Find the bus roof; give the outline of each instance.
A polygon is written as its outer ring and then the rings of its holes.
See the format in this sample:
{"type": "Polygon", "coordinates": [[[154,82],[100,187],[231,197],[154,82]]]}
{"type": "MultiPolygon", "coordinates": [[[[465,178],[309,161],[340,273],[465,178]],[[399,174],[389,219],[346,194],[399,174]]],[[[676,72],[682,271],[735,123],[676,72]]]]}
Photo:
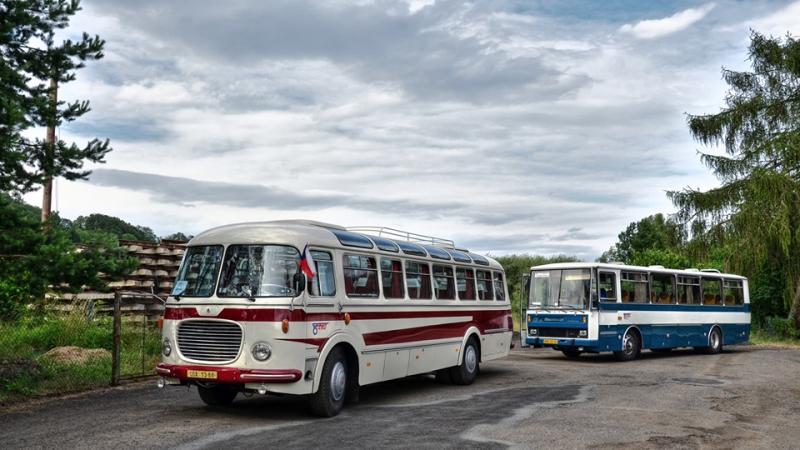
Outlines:
{"type": "Polygon", "coordinates": [[[533,270],[579,269],[584,268],[596,268],[616,270],[623,270],[642,271],[660,273],[672,273],[680,275],[693,276],[699,276],[722,277],[732,279],[739,279],[746,280],[746,277],[733,274],[721,273],[715,270],[685,269],[672,269],[661,266],[638,266],[615,263],[581,262],[567,262],[563,263],[554,263],[530,267],[533,270]]]}
{"type": "Polygon", "coordinates": [[[291,245],[301,250],[307,245],[332,248],[351,249],[355,252],[367,252],[398,256],[403,255],[413,258],[424,258],[444,264],[460,264],[462,260],[455,257],[448,261],[431,256],[431,252],[436,250],[425,250],[426,246],[445,249],[447,254],[469,255],[466,259],[471,260],[473,265],[502,270],[502,266],[491,257],[473,254],[466,251],[458,252],[446,245],[424,245],[416,240],[404,240],[393,236],[391,239],[350,231],[343,227],[332,224],[307,220],[280,220],[273,221],[242,223],[220,226],[200,233],[188,242],[187,246],[208,245],[260,244],[270,243],[291,245]],[[413,247],[419,248],[420,253],[383,251],[377,241],[386,241],[414,243],[413,247]],[[370,248],[344,244],[338,235],[351,234],[358,238],[368,238],[374,245],[370,248]]]}

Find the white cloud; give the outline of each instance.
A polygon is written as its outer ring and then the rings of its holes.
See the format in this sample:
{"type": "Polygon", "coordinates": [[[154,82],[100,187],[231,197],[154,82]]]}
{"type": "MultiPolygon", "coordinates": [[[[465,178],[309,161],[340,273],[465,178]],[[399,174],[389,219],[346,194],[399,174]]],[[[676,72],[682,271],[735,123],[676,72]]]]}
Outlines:
{"type": "Polygon", "coordinates": [[[665,18],[640,21],[634,24],[626,24],[619,28],[620,32],[631,34],[635,37],[641,39],[651,39],[668,35],[685,29],[704,18],[709,12],[715,8],[716,3],[710,3],[698,8],[690,8],[665,18]]]}
{"type": "Polygon", "coordinates": [[[770,14],[759,17],[751,21],[747,21],[744,25],[757,31],[763,34],[783,37],[788,32],[797,37],[800,33],[800,0],[770,14]]]}

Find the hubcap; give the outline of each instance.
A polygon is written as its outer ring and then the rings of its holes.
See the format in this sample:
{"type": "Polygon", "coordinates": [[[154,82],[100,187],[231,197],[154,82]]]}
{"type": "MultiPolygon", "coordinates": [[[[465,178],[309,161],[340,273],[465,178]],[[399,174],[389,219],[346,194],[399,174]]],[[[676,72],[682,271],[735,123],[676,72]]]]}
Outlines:
{"type": "Polygon", "coordinates": [[[634,347],[633,343],[632,338],[630,334],[626,334],[623,341],[623,346],[625,353],[629,354],[633,352],[633,347],[634,347]]]}
{"type": "Polygon", "coordinates": [[[477,356],[476,351],[473,345],[468,345],[466,350],[465,359],[465,363],[467,371],[471,373],[475,371],[477,364],[477,356]]]}
{"type": "Polygon", "coordinates": [[[341,361],[337,361],[333,368],[330,383],[331,393],[334,400],[338,402],[343,398],[345,391],[346,377],[346,373],[344,365],[341,361]]]}
{"type": "Polygon", "coordinates": [[[716,349],[719,345],[719,341],[720,341],[718,332],[715,329],[712,333],[711,339],[712,343],[712,347],[716,349]]]}

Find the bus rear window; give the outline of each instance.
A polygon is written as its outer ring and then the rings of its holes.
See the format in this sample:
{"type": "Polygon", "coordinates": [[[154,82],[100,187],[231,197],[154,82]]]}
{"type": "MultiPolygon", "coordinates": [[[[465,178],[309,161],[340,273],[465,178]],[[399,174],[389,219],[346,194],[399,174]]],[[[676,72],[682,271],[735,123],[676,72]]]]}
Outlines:
{"type": "Polygon", "coordinates": [[[214,291],[222,257],[223,247],[219,245],[213,246],[197,246],[189,247],[187,251],[182,265],[176,278],[175,286],[171,295],[177,296],[196,297],[210,297],[214,291]]]}

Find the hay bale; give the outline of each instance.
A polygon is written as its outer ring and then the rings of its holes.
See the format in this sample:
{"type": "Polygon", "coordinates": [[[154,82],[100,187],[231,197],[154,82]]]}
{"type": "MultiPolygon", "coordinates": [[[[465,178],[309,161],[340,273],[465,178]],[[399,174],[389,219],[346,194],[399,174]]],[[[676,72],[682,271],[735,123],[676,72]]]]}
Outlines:
{"type": "Polygon", "coordinates": [[[111,358],[111,353],[105,349],[89,349],[73,346],[64,346],[60,347],[56,347],[45,353],[42,357],[54,362],[65,364],[84,364],[92,359],[107,358],[111,358]]]}

